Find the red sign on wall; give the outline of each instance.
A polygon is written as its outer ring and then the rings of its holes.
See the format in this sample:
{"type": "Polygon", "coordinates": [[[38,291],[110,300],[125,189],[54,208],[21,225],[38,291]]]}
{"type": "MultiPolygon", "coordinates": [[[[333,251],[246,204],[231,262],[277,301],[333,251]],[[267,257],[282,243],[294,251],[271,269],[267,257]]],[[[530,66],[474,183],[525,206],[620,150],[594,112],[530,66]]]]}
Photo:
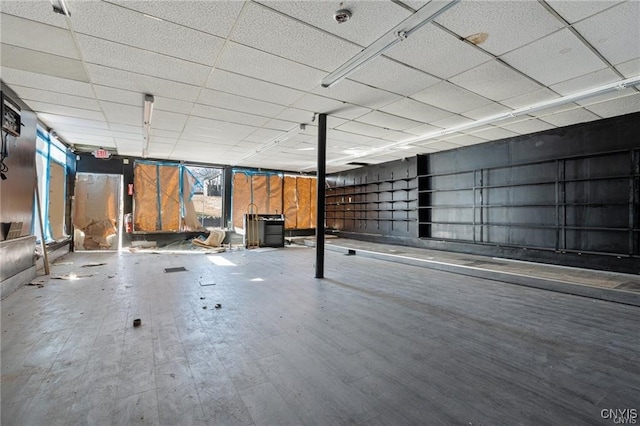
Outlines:
{"type": "Polygon", "coordinates": [[[94,151],[93,151],[92,155],[93,154],[95,158],[102,159],[106,159],[110,158],[111,154],[109,151],[102,149],[98,149],[94,151]]]}

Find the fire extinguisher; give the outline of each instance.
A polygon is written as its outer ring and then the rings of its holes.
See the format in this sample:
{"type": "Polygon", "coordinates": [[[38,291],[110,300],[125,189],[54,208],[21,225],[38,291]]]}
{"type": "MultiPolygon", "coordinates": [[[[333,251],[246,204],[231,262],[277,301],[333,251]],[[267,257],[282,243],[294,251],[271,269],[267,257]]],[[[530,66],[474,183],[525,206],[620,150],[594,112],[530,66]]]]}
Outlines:
{"type": "Polygon", "coordinates": [[[131,213],[124,215],[125,228],[125,232],[127,233],[131,233],[133,230],[133,222],[132,215],[131,213]]]}

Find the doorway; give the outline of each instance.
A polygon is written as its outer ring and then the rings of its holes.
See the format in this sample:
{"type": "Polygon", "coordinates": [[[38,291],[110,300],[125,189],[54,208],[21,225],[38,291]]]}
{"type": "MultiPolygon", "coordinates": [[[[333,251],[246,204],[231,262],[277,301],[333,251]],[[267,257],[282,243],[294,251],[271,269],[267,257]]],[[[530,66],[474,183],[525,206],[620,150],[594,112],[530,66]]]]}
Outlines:
{"type": "Polygon", "coordinates": [[[73,216],[74,232],[74,250],[78,251],[85,250],[118,250],[122,249],[123,189],[123,175],[78,173],[76,179],[73,216]]]}

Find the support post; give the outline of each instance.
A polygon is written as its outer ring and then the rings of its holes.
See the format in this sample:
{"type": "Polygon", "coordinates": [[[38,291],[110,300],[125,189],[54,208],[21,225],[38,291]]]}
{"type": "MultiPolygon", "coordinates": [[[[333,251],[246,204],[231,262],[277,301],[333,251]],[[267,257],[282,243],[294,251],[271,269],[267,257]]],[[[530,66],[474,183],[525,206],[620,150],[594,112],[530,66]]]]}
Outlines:
{"type": "Polygon", "coordinates": [[[317,166],[317,204],[316,243],[316,259],[315,278],[324,278],[324,261],[325,231],[325,190],[326,168],[326,124],[327,114],[319,114],[318,133],[317,166]]]}

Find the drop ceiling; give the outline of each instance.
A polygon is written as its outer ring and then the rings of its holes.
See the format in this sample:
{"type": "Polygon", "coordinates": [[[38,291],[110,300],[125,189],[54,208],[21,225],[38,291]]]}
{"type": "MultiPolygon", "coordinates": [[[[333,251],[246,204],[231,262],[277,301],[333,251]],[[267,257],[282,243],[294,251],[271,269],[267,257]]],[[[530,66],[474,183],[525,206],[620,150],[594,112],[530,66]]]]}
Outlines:
{"type": "Polygon", "coordinates": [[[1,0],[1,79],[25,101],[44,124],[70,145],[105,147],[125,156],[142,156],[146,144],[143,129],[144,94],[154,94],[155,100],[147,156],[151,158],[300,171],[315,171],[316,113],[328,113],[328,172],[355,167],[348,162],[378,163],[422,153],[430,153],[640,111],[640,93],[636,87],[448,134],[446,129],[640,75],[640,1],[547,0],[543,1],[462,1],[417,32],[331,88],[322,88],[321,80],[428,2],[391,0],[343,1],[352,14],[351,21],[339,25],[332,19],[340,1],[200,1],[66,0],[72,16],[54,14],[49,0],[1,0]],[[278,144],[273,141],[306,123],[305,130],[278,144]],[[474,34],[479,44],[468,42],[474,34]]]}

